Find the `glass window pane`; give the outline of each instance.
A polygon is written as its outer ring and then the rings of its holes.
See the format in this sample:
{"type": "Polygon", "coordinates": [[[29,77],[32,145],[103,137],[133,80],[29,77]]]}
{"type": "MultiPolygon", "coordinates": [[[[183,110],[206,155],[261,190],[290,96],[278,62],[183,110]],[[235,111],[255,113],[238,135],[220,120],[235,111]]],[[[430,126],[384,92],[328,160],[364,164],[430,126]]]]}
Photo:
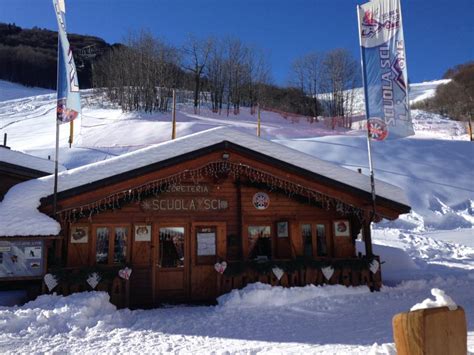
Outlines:
{"type": "Polygon", "coordinates": [[[312,229],[311,224],[302,224],[301,227],[301,232],[303,244],[303,255],[306,256],[311,257],[312,255],[312,229]]]}
{"type": "Polygon", "coordinates": [[[109,232],[108,228],[104,227],[100,227],[96,229],[96,262],[99,264],[107,264],[108,262],[109,237],[109,232]]]}
{"type": "Polygon", "coordinates": [[[160,254],[160,267],[184,267],[184,234],[185,232],[184,227],[167,227],[165,228],[160,228],[159,232],[160,254]]]}
{"type": "Polygon", "coordinates": [[[271,226],[248,226],[249,250],[249,258],[254,259],[260,259],[262,260],[267,259],[271,259],[272,255],[272,249],[271,226]]]}
{"type": "Polygon", "coordinates": [[[197,237],[197,256],[212,256],[216,255],[216,227],[199,227],[196,229],[197,237]]]}
{"type": "Polygon", "coordinates": [[[327,254],[327,247],[326,240],[325,225],[323,224],[317,224],[317,250],[318,256],[326,256],[327,254]]]}
{"type": "Polygon", "coordinates": [[[115,229],[114,244],[114,257],[113,262],[116,263],[125,263],[126,261],[127,245],[127,228],[123,227],[116,227],[115,229]]]}

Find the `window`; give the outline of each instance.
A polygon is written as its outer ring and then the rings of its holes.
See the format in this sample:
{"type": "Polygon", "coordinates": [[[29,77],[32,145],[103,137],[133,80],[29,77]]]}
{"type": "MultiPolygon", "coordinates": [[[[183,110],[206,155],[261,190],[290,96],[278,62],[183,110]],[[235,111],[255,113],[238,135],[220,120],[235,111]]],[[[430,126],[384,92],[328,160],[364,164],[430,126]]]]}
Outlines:
{"type": "Polygon", "coordinates": [[[115,229],[114,244],[114,257],[113,262],[116,263],[123,263],[126,261],[127,247],[127,228],[123,227],[116,227],[115,229]]]}
{"type": "Polygon", "coordinates": [[[97,264],[108,264],[109,246],[109,229],[106,227],[101,227],[96,229],[96,260],[97,264]]]}
{"type": "Polygon", "coordinates": [[[307,257],[311,257],[313,254],[312,232],[312,228],[311,224],[302,224],[301,227],[301,233],[303,245],[303,255],[307,257]]]}
{"type": "Polygon", "coordinates": [[[249,226],[248,229],[249,253],[249,259],[266,260],[271,259],[272,255],[272,245],[271,226],[249,226]]]}
{"type": "Polygon", "coordinates": [[[326,224],[317,224],[305,223],[300,225],[300,230],[302,241],[302,252],[305,257],[318,256],[328,256],[328,250],[326,236],[326,224]],[[314,247],[317,249],[314,252],[314,247]],[[313,254],[316,253],[316,255],[313,254]]]}
{"type": "Polygon", "coordinates": [[[184,241],[185,231],[184,227],[165,227],[159,229],[160,257],[160,267],[184,267],[184,241]]]}
{"type": "Polygon", "coordinates": [[[327,247],[326,236],[325,225],[323,224],[318,224],[316,225],[317,243],[317,252],[318,256],[326,256],[327,254],[327,247]]]}
{"type": "Polygon", "coordinates": [[[119,264],[127,262],[127,251],[128,231],[128,227],[119,226],[115,227],[96,227],[96,253],[95,258],[97,264],[119,264]],[[112,232],[114,236],[110,236],[112,232]]]}

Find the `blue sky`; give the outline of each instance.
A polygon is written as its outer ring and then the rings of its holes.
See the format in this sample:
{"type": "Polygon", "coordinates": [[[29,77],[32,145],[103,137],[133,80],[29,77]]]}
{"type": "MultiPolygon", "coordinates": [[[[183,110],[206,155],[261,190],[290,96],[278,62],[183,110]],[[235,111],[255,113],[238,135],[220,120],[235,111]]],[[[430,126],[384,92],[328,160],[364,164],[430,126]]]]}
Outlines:
{"type": "MultiPolygon", "coordinates": [[[[313,51],[324,51],[335,48],[347,48],[359,59],[357,30],[356,5],[366,1],[343,0],[159,0],[66,0],[68,32],[95,35],[111,43],[121,41],[130,30],[148,29],[156,35],[175,45],[181,46],[190,32],[200,36],[235,36],[249,44],[262,48],[268,55],[274,80],[278,84],[287,84],[291,63],[297,56],[313,51]]],[[[409,75],[411,83],[440,78],[448,67],[474,59],[474,0],[402,0],[402,6],[409,75]]],[[[51,0],[0,0],[0,22],[13,22],[22,27],[38,27],[56,30],[56,25],[51,0]]]]}

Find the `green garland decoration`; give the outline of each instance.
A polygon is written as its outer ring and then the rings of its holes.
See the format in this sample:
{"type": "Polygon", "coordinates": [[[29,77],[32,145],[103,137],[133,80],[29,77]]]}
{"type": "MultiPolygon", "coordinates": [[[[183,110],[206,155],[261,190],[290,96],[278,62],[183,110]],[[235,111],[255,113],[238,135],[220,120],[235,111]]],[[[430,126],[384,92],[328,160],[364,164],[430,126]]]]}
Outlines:
{"type": "Polygon", "coordinates": [[[100,277],[100,283],[111,283],[118,275],[119,270],[125,267],[131,267],[126,264],[120,264],[112,267],[106,266],[99,266],[85,267],[78,269],[71,269],[58,267],[49,269],[49,273],[55,277],[59,284],[68,284],[69,286],[76,285],[81,285],[91,287],[87,284],[87,280],[92,273],[97,273],[100,277]]]}
{"type": "MultiPolygon", "coordinates": [[[[274,260],[262,261],[251,260],[245,261],[233,261],[227,263],[227,267],[224,272],[224,276],[232,277],[241,275],[250,269],[260,275],[267,275],[271,274],[273,268],[277,267],[290,274],[307,269],[321,270],[322,268],[330,266],[336,270],[342,270],[347,268],[358,271],[369,270],[369,265],[376,257],[366,258],[360,258],[336,260],[318,260],[302,257],[298,257],[291,260],[286,260],[272,261],[274,260]]],[[[384,262],[379,263],[383,264],[384,262]]]]}

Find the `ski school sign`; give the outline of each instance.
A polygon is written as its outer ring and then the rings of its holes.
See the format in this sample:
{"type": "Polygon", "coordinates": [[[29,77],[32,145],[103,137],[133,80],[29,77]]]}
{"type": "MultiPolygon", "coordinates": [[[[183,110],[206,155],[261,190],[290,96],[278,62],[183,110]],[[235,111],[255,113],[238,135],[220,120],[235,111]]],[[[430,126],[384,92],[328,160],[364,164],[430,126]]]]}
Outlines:
{"type": "Polygon", "coordinates": [[[389,138],[400,138],[414,134],[410,116],[408,93],[408,85],[404,38],[402,28],[402,20],[399,0],[374,0],[358,7],[359,31],[361,50],[365,97],[369,133],[373,139],[382,140],[389,138]]]}

